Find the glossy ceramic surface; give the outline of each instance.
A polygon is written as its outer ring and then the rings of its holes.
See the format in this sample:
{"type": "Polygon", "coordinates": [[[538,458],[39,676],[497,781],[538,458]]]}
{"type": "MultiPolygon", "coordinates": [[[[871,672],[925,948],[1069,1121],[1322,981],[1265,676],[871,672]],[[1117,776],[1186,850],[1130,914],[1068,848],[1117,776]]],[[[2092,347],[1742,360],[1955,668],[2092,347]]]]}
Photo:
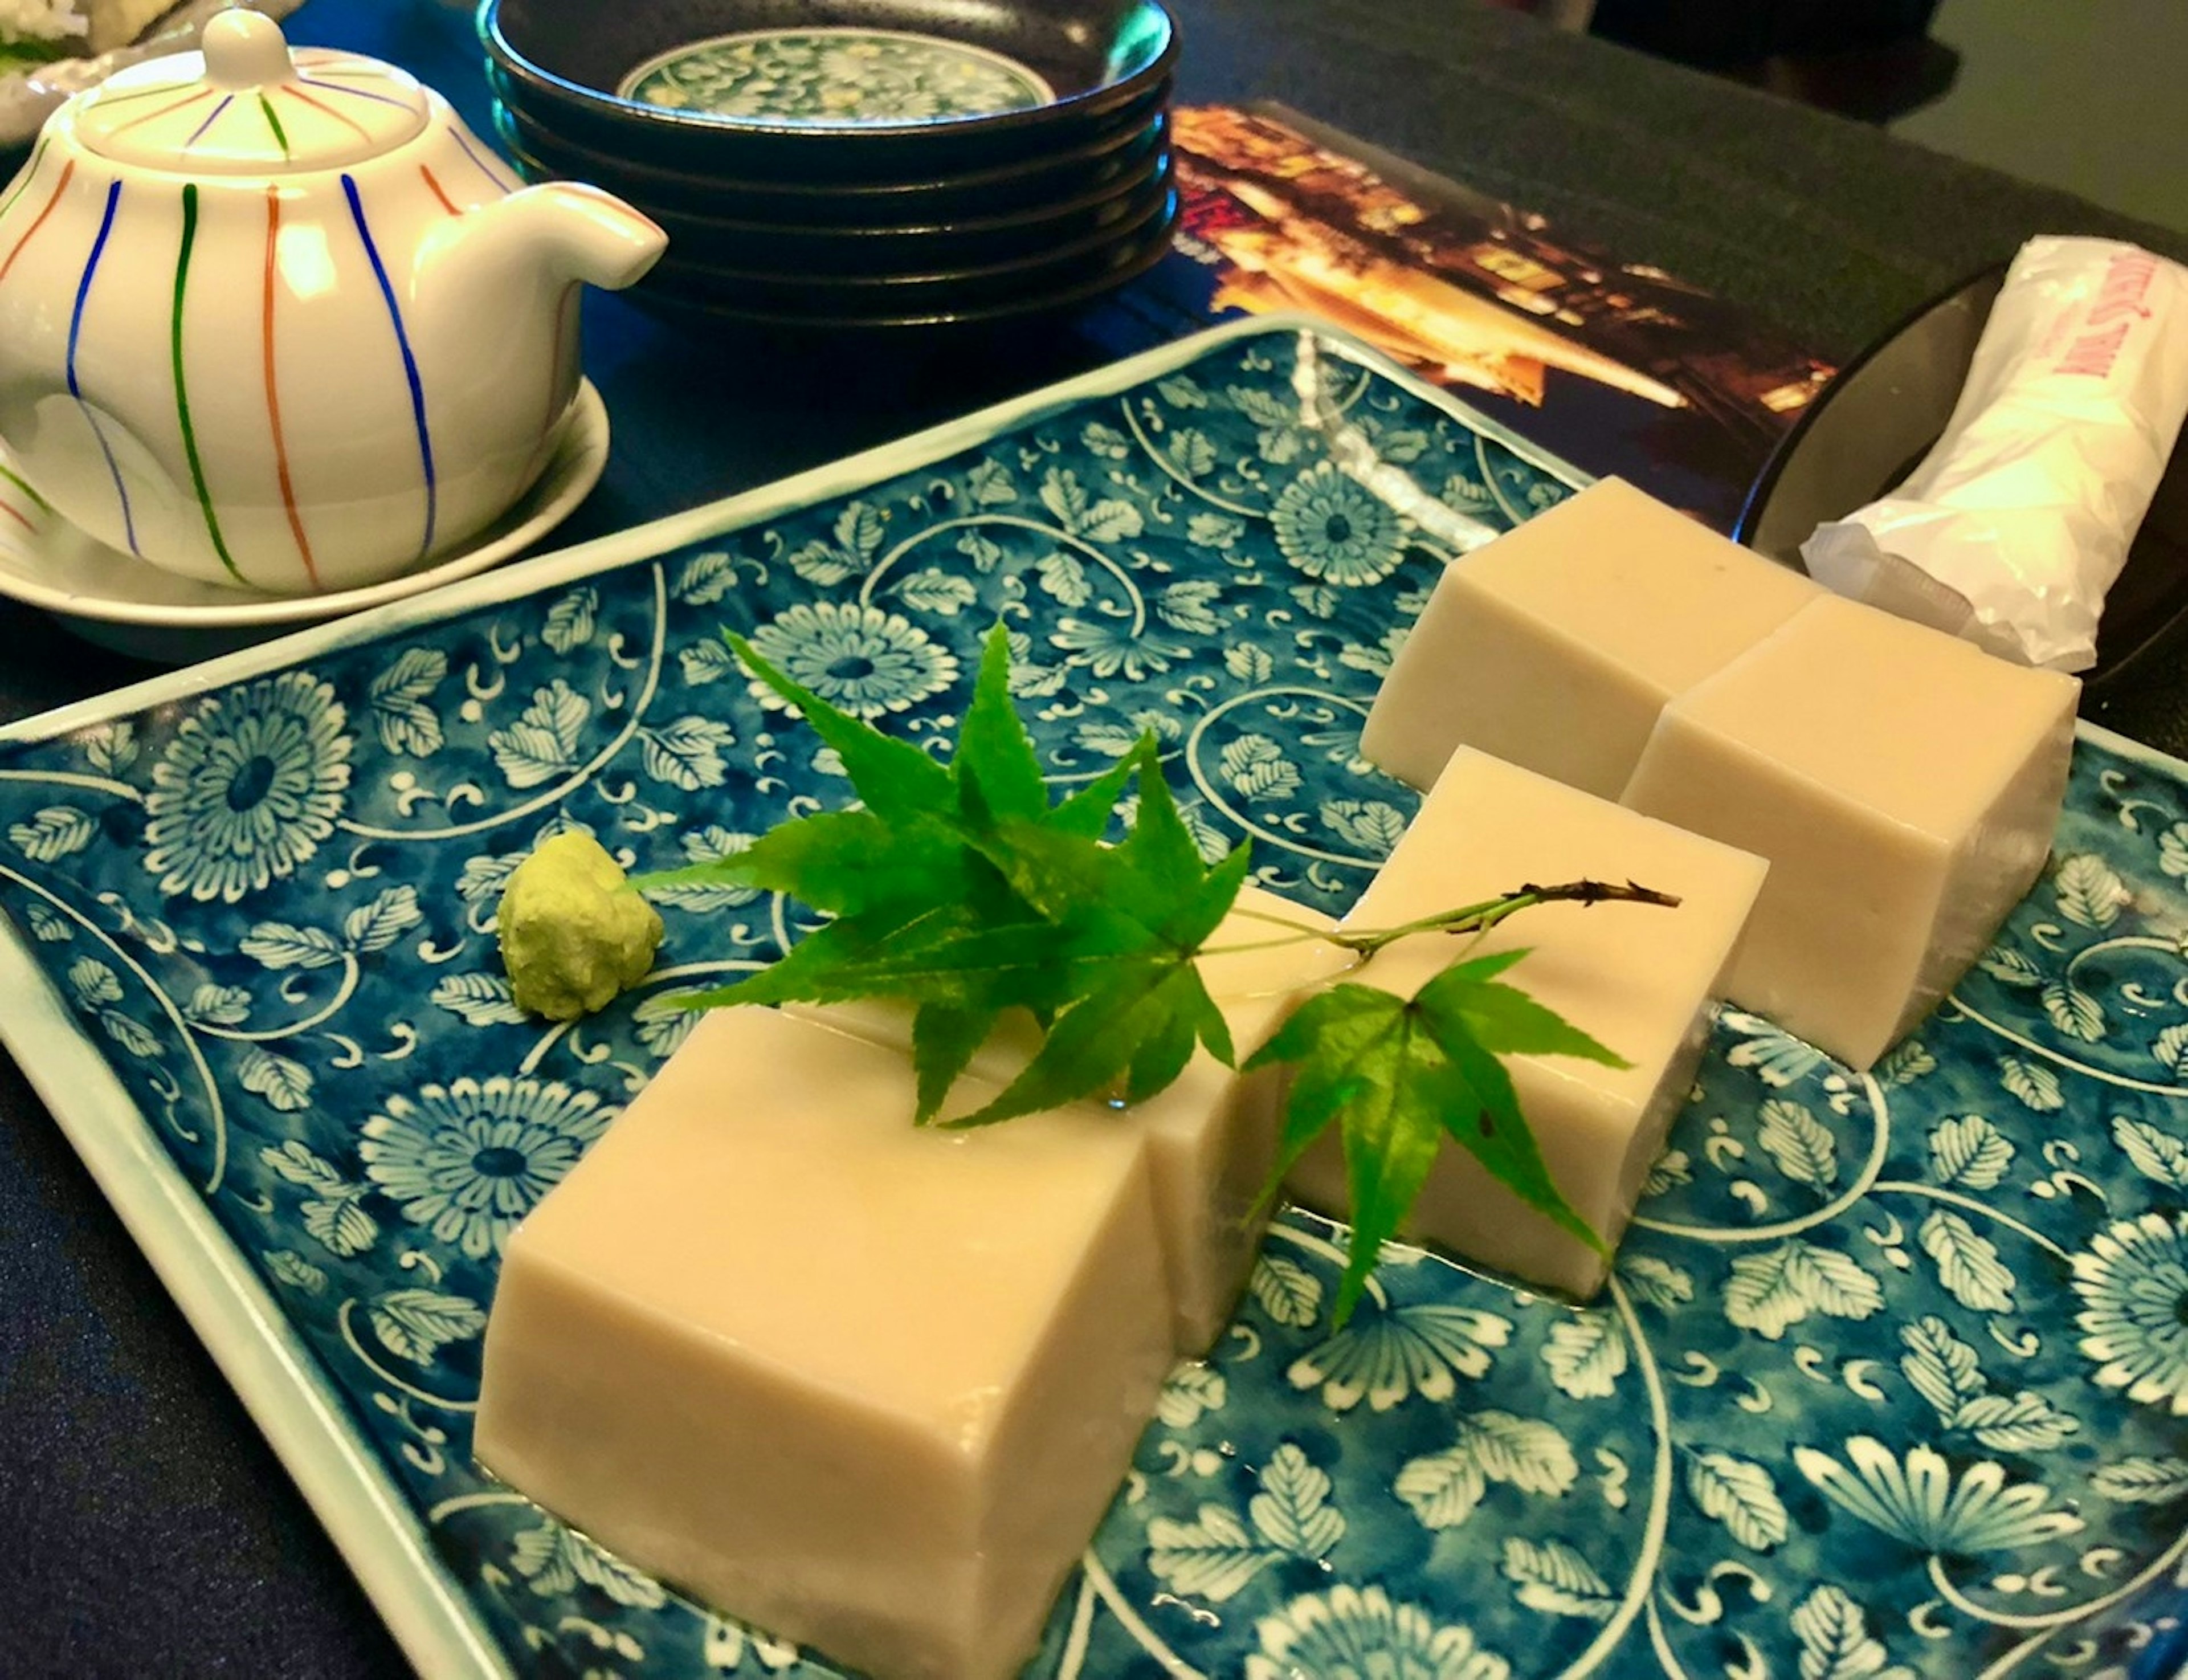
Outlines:
{"type": "Polygon", "coordinates": [[[759,120],[833,127],[907,125],[990,115],[1035,107],[1054,99],[1054,90],[1036,73],[1002,55],[939,37],[896,31],[843,27],[756,31],[675,47],[629,71],[616,91],[621,97],[673,111],[730,121],[759,120]]]}
{"type": "MultiPolygon", "coordinates": [[[[505,1235],[677,1042],[676,989],[773,956],[801,931],[796,910],[763,895],[694,888],[664,904],[670,934],[654,982],[594,1021],[546,1029],[511,1008],[490,934],[499,885],[540,834],[580,823],[641,867],[719,854],[791,810],[843,802],[832,760],[731,668],[718,632],[732,625],[837,702],[915,740],[944,738],[963,708],[978,638],[1001,617],[1017,633],[1018,697],[1058,782],[1089,778],[1151,730],[1209,846],[1249,836],[1269,884],[1329,910],[1348,903],[1406,824],[1413,797],[1358,758],[1359,720],[1446,557],[1565,496],[1576,479],[1363,351],[1266,320],[1223,330],[787,485],[9,730],[0,759],[5,1034],[428,1672],[826,1675],[825,1662],[677,1598],[477,1474],[467,1454],[479,1342],[505,1235]]],[[[1215,1355],[1179,1370],[1030,1672],[1044,1680],[1530,1680],[1549,1676],[2163,1674],[2180,1645],[2188,1371],[2182,930],[2188,927],[2188,770],[2096,734],[2083,739],[2053,867],[1954,998],[1871,1076],[1852,1076],[1757,1018],[1727,1012],[1602,1303],[1578,1310],[1396,1249],[1351,1328],[1328,1326],[1339,1249],[1319,1221],[1283,1217],[1215,1355]]]]}
{"type": "Polygon", "coordinates": [[[147,565],[219,586],[299,595],[355,589],[412,569],[465,544],[526,491],[578,386],[576,284],[629,285],[660,254],[660,229],[603,191],[566,183],[517,190],[440,98],[394,68],[351,54],[288,51],[276,24],[251,12],[229,12],[206,26],[206,49],[138,65],[61,109],[0,205],[0,365],[5,374],[0,432],[23,477],[72,524],[147,565]]]}
{"type": "Polygon", "coordinates": [[[133,657],[174,665],[197,661],[475,575],[536,545],[581,505],[605,469],[611,441],[607,413],[596,389],[587,381],[549,445],[546,461],[529,490],[494,522],[439,562],[378,584],[317,596],[253,595],[149,568],[70,526],[30,495],[0,450],[0,593],[49,612],[84,639],[133,657]]]}
{"type": "Polygon", "coordinates": [[[928,171],[873,180],[814,180],[797,173],[770,178],[706,173],[660,166],[584,144],[555,123],[516,82],[488,65],[487,77],[497,93],[495,123],[501,138],[544,164],[545,174],[602,183],[645,209],[787,225],[886,229],[918,228],[975,217],[1041,213],[1063,202],[1114,184],[1139,170],[1164,141],[1170,84],[1166,80],[1084,132],[1074,143],[967,169],[928,171]]]}
{"type": "Polygon", "coordinates": [[[950,0],[688,0],[669,6],[600,6],[589,0],[485,0],[478,25],[490,61],[532,114],[578,144],[642,164],[701,174],[827,180],[911,179],[948,170],[1004,166],[1052,148],[1072,146],[1169,76],[1179,45],[1174,23],[1155,0],[1058,0],[968,7],[950,0]],[[648,103],[618,92],[648,65],[723,37],[839,30],[929,37],[1004,59],[1052,90],[1053,97],[1014,109],[924,116],[916,121],[815,125],[802,95],[797,114],[720,116],[648,103]]]}
{"type": "MultiPolygon", "coordinates": [[[[1139,153],[1133,171],[1051,206],[907,227],[786,225],[707,215],[647,201],[643,208],[670,236],[665,262],[822,276],[913,275],[998,262],[1052,257],[1130,218],[1169,171],[1168,152],[1152,146],[1139,153]]],[[[507,112],[497,112],[496,130],[505,151],[527,180],[561,178],[568,172],[527,149],[507,112]]]]}

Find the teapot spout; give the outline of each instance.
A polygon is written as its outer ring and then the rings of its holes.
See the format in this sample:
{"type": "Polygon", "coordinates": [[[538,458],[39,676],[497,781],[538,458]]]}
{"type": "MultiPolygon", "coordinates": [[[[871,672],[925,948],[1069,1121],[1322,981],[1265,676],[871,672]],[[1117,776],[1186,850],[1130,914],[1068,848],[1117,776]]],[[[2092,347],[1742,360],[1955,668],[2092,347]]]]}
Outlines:
{"type": "Polygon", "coordinates": [[[582,282],[609,290],[623,290],[646,275],[666,247],[667,236],[657,224],[608,192],[584,183],[553,182],[529,186],[440,225],[421,262],[420,296],[433,295],[430,307],[440,320],[471,331],[481,323],[507,318],[527,297],[559,297],[572,283],[582,282]]]}

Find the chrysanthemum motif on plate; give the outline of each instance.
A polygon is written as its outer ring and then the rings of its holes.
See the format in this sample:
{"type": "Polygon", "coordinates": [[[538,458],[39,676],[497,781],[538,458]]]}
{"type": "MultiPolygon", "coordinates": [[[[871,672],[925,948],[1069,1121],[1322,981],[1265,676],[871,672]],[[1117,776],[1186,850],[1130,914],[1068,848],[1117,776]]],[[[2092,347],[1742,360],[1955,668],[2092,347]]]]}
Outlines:
{"type": "Polygon", "coordinates": [[[1260,1649],[1245,1659],[1244,1680],[1508,1680],[1511,1668],[1503,1658],[1480,1649],[1470,1630],[1462,1626],[1438,1626],[1431,1614],[1416,1605],[1393,1602],[1381,1587],[1337,1587],[1326,1594],[1305,1594],[1255,1625],[1260,1649]]]}
{"type": "Polygon", "coordinates": [[[1270,515],[1277,544],[1290,564],[1310,577],[1339,586],[1356,587],[1378,582],[1396,569],[1404,555],[1407,527],[1391,507],[1331,462],[1322,461],[1300,476],[1280,494],[1270,515]]]}
{"type": "Polygon", "coordinates": [[[359,1153],[374,1183],[400,1206],[405,1216],[475,1260],[499,1251],[511,1229],[571,1168],[617,1111],[602,1106],[595,1096],[552,1081],[495,1076],[482,1082],[460,1078],[448,1085],[425,1085],[413,1097],[392,1097],[365,1123],[359,1153]]]}
{"type": "Polygon", "coordinates": [[[2112,1226],[2072,1260],[2072,1288],[2086,1304],[2075,1322],[2086,1333],[2079,1344],[2084,1355],[2100,1364],[2094,1378],[2101,1387],[2126,1390],[2129,1399],[2188,1417],[2188,1213],[2168,1217],[2155,1212],[2112,1226]]]}
{"type": "MultiPolygon", "coordinates": [[[[843,711],[867,719],[905,710],[950,686],[960,673],[955,656],[902,617],[871,606],[825,601],[795,604],[753,632],[750,640],[759,652],[793,679],[843,711]]],[[[783,706],[771,690],[755,681],[751,691],[764,703],[783,706]]]]}
{"type": "Polygon", "coordinates": [[[165,894],[232,902],[290,875],[332,834],[351,777],[352,738],[345,732],[346,713],[330,685],[306,671],[292,670],[207,698],[182,724],[152,775],[153,788],[146,800],[149,850],[144,860],[165,894]]]}
{"type": "Polygon", "coordinates": [[[1922,1552],[1935,1554],[1976,1554],[2034,1546],[2082,1530],[2083,1520],[2068,1511],[2048,1509],[2051,1491],[2041,1484],[2008,1481],[2002,1464],[1987,1458],[1957,1474],[1942,1454],[1926,1445],[1914,1446],[1902,1458],[1875,1437],[1856,1435],[1844,1444],[1851,1470],[1824,1452],[1802,1446],[1792,1454],[1802,1473],[1834,1503],[1869,1525],[1922,1552]]]}

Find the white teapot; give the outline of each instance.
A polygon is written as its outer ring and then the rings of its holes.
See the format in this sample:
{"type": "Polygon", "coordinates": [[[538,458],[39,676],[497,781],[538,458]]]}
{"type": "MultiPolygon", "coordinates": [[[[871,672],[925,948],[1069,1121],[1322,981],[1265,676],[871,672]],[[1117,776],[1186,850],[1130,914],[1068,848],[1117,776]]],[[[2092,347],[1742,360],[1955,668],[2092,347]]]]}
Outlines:
{"type": "Polygon", "coordinates": [[[160,568],[217,583],[289,594],[345,589],[397,575],[477,533],[529,488],[578,386],[578,282],[620,289],[643,276],[666,244],[655,223],[597,188],[555,183],[512,190],[500,163],[466,131],[443,99],[395,67],[353,54],[289,48],[278,24],[258,13],[234,9],[207,24],[201,50],[133,66],[58,110],[0,206],[0,436],[31,488],[81,529],[160,568]]]}

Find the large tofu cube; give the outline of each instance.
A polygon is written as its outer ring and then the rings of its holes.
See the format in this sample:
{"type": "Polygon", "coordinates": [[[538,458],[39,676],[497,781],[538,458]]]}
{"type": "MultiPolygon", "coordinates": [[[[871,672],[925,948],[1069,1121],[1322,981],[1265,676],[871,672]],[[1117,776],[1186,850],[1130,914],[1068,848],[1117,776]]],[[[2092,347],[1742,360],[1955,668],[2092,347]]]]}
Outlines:
{"type": "Polygon", "coordinates": [[[1362,752],[1373,762],[1422,790],[1432,786],[1454,748],[1465,744],[1613,801],[1621,794],[1663,705],[1775,629],[1820,591],[1807,578],[1744,549],[1620,480],[1605,479],[1450,564],[1395,661],[1362,733],[1362,752]]]}
{"type": "MultiPolygon", "coordinates": [[[[1382,871],[1345,919],[1347,927],[1386,927],[1517,889],[1584,878],[1638,883],[1682,897],[1679,907],[1548,903],[1519,913],[1475,941],[1422,934],[1384,949],[1352,978],[1409,997],[1461,955],[1525,949],[1530,953],[1503,977],[1633,1063],[1623,1070],[1565,1057],[1512,1056],[1505,1064],[1550,1175],[1570,1204],[1610,1245],[1621,1239],[1649,1169],[1687,1095],[1709,1029],[1710,1006],[1768,871],[1762,859],[1656,821],[1468,748],[1457,751],[1382,871]]],[[[1601,1285],[1606,1260],[1520,1200],[1454,1142],[1445,1142],[1407,1232],[1480,1263],[1586,1298],[1601,1285]]],[[[1294,1167],[1289,1184],[1302,1200],[1340,1216],[1350,1208],[1342,1153],[1334,1133],[1325,1133],[1294,1167]]]]}
{"type": "MultiPolygon", "coordinates": [[[[1115,1124],[1135,1127],[1146,1136],[1177,1350],[1188,1356],[1204,1353],[1228,1322],[1255,1257],[1266,1222],[1251,1215],[1274,1165],[1283,1090],[1281,1069],[1267,1068],[1241,1075],[1203,1051],[1197,1051],[1176,1082],[1148,1101],[1115,1115],[1115,1124]]],[[[1199,964],[1204,983],[1225,1017],[1241,1063],[1268,1039],[1308,989],[1340,974],[1354,962],[1351,955],[1325,942],[1304,942],[1204,956],[1199,964]]],[[[1301,926],[1330,929],[1331,918],[1249,885],[1208,944],[1211,951],[1282,938],[1283,930],[1256,917],[1273,916],[1301,926]]],[[[892,1000],[863,1000],[831,1006],[788,1005],[786,1009],[907,1054],[911,1046],[911,1010],[892,1000]]],[[[1006,1085],[1039,1048],[1039,1032],[1029,1015],[1008,1014],[975,1056],[971,1071],[980,1079],[1006,1085]]]]}
{"type": "Polygon", "coordinates": [[[1773,865],[1744,950],[1728,980],[1729,997],[1864,1069],[1944,996],[2042,871],[2067,785],[2078,684],[2068,676],[2011,665],[1959,640],[1827,595],[1666,709],[1623,796],[1629,807],[1767,856],[1773,865]]]}
{"type": "Polygon", "coordinates": [[[1173,1356],[1142,1136],[1091,1108],[1058,1111],[967,1134],[913,1128],[911,1076],[903,1057],[764,1008],[710,1013],[585,1158],[511,1236],[487,1334],[477,1447],[488,1469],[629,1561],[704,1600],[860,1669],[905,1680],[1006,1680],[1033,1653],[1048,1607],[1121,1479],[1173,1356]]]}

